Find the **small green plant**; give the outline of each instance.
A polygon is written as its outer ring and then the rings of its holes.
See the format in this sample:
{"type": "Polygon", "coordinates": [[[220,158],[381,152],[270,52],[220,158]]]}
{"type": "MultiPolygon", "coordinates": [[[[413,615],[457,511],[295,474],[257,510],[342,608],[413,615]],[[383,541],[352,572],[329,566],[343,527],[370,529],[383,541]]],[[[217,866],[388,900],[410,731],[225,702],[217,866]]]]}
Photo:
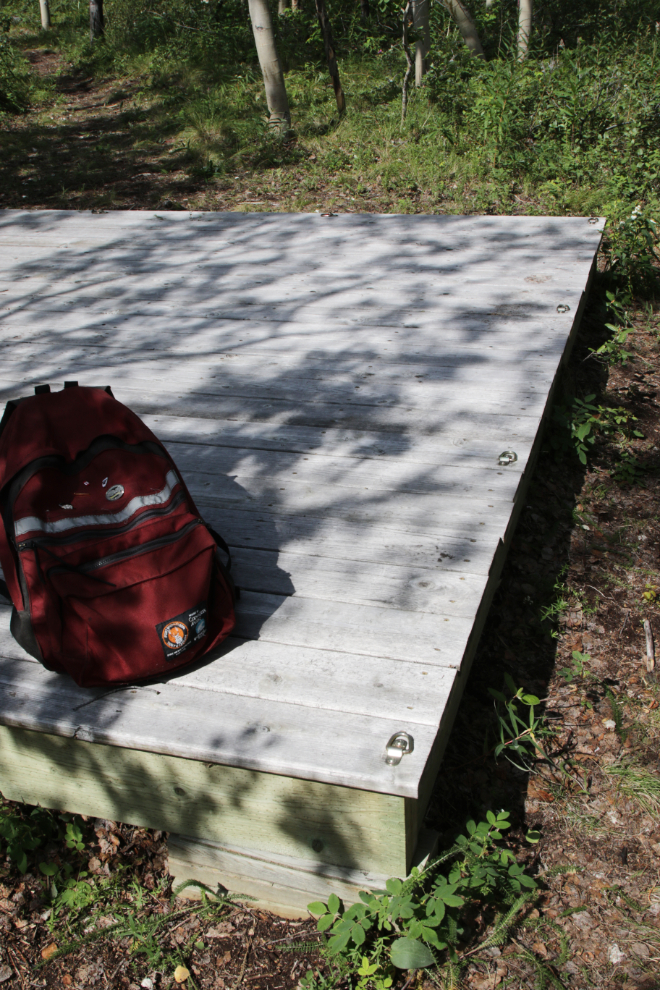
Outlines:
{"type": "Polygon", "coordinates": [[[589,654],[582,653],[576,650],[572,652],[572,661],[570,665],[560,669],[560,673],[569,684],[576,678],[583,678],[585,675],[585,664],[591,659],[589,654]]]}
{"type": "Polygon", "coordinates": [[[382,975],[380,971],[380,966],[378,962],[371,962],[367,956],[363,956],[361,964],[357,971],[360,978],[357,984],[358,990],[367,990],[372,987],[376,990],[389,990],[393,983],[392,977],[388,975],[382,975]]]}
{"type": "Polygon", "coordinates": [[[646,469],[638,460],[630,450],[624,450],[621,456],[610,473],[612,478],[620,484],[635,485],[645,486],[645,477],[646,469]]]}
{"type": "Polygon", "coordinates": [[[658,591],[660,590],[658,586],[647,583],[645,589],[645,590],[642,594],[644,601],[648,603],[655,603],[658,598],[658,591]]]}
{"type": "Polygon", "coordinates": [[[609,364],[615,364],[619,363],[625,366],[627,362],[634,354],[634,352],[625,350],[625,346],[628,337],[632,331],[632,327],[626,328],[610,324],[606,324],[607,329],[611,330],[613,335],[597,349],[592,349],[592,354],[609,364]]]}
{"type": "Polygon", "coordinates": [[[606,688],[606,694],[610,707],[612,718],[615,724],[615,732],[623,743],[627,737],[627,733],[623,726],[624,715],[622,706],[610,688],[606,688]]]}
{"type": "MultiPolygon", "coordinates": [[[[317,917],[317,929],[329,935],[324,950],[329,959],[346,961],[361,978],[360,986],[373,985],[379,990],[386,990],[391,984],[392,969],[422,969],[435,965],[439,953],[446,951],[451,959],[457,959],[456,946],[462,933],[461,914],[467,901],[477,899],[505,906],[506,930],[510,928],[526,900],[537,887],[537,882],[525,872],[511,851],[499,844],[510,825],[508,812],[488,812],[484,823],[467,822],[465,834],[459,835],[452,847],[421,870],[415,868],[406,880],[390,878],[384,891],[360,891],[360,901],[347,908],[334,893],[326,902],[314,902],[307,907],[317,917]],[[447,873],[439,872],[444,863],[447,873]]],[[[305,987],[318,987],[313,973],[305,987]]]]}
{"type": "Polygon", "coordinates": [[[612,336],[597,349],[590,348],[591,354],[609,364],[619,363],[623,365],[633,356],[633,352],[625,350],[627,339],[633,329],[630,320],[630,308],[632,304],[631,296],[627,293],[623,295],[607,290],[606,295],[609,308],[613,315],[613,319],[619,322],[605,324],[606,328],[612,332],[612,336]]]}
{"type": "Polygon", "coordinates": [[[656,220],[639,204],[633,208],[632,212],[610,228],[609,235],[608,263],[610,271],[620,284],[625,284],[629,294],[634,286],[641,288],[650,288],[657,287],[657,274],[656,263],[658,259],[658,226],[656,220]]]}
{"type": "Polygon", "coordinates": [[[517,688],[509,674],[505,674],[505,683],[509,694],[509,698],[502,692],[489,687],[489,692],[493,696],[498,720],[500,741],[496,746],[494,752],[496,758],[503,754],[515,767],[524,771],[531,770],[535,761],[547,758],[541,740],[550,734],[542,719],[535,714],[535,707],[541,702],[537,696],[526,693],[523,688],[517,688]]]}
{"type": "MultiPolygon", "coordinates": [[[[67,908],[66,926],[70,936],[48,959],[38,962],[35,968],[39,969],[61,957],[77,951],[84,945],[101,938],[130,939],[132,955],[144,955],[150,966],[171,969],[185,962],[199,936],[193,931],[186,942],[174,950],[169,948],[168,931],[173,921],[196,914],[203,918],[221,916],[233,903],[226,892],[215,892],[204,885],[191,880],[179,885],[172,893],[172,904],[180,891],[186,887],[194,886],[200,889],[200,903],[165,915],[160,912],[145,917],[138,913],[133,899],[126,901],[124,870],[118,870],[111,876],[74,880],[65,890],[71,891],[67,901],[63,903],[63,894],[58,894],[58,906],[67,908]],[[111,913],[116,919],[114,923],[97,925],[97,921],[111,913]]],[[[156,899],[164,893],[162,887],[144,894],[156,899]]],[[[55,929],[55,910],[49,922],[50,928],[55,929]]]]}
{"type": "Polygon", "coordinates": [[[4,845],[5,852],[19,871],[25,873],[33,853],[44,846],[59,839],[61,835],[61,827],[56,816],[52,812],[38,807],[26,812],[15,811],[5,804],[0,804],[0,848],[4,845]]]}
{"type": "Polygon", "coordinates": [[[626,436],[642,437],[643,433],[629,426],[638,419],[623,407],[613,407],[594,404],[595,394],[591,394],[582,399],[577,397],[573,400],[570,421],[571,437],[580,462],[586,466],[589,448],[595,444],[597,435],[610,436],[620,431],[626,436]]]}

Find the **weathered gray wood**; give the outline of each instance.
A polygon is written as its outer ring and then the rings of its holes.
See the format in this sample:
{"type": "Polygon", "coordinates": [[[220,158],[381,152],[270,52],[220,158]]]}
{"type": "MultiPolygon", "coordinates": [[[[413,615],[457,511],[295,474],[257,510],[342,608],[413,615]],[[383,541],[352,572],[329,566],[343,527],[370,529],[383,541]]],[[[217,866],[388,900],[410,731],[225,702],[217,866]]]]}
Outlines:
{"type": "MultiPolygon", "coordinates": [[[[181,687],[176,678],[165,684],[92,691],[77,688],[70,680],[47,672],[35,663],[6,659],[0,663],[0,722],[8,726],[129,750],[181,757],[188,761],[229,766],[417,798],[417,783],[436,734],[436,726],[414,721],[414,702],[396,719],[359,714],[264,698],[181,687]],[[385,747],[392,733],[408,730],[414,737],[415,748],[396,768],[385,764],[385,747]]],[[[410,698],[410,692],[402,686],[402,697],[410,698]]],[[[405,685],[405,672],[402,665],[400,683],[405,685]]],[[[171,827],[183,832],[187,829],[181,824],[171,827]]],[[[380,689],[373,687],[374,703],[380,689]]],[[[4,756],[0,776],[4,773],[4,756]]]]}
{"type": "MultiPolygon", "coordinates": [[[[378,717],[397,719],[403,710],[409,722],[436,725],[455,678],[453,669],[440,666],[415,664],[356,654],[297,647],[255,640],[241,640],[231,636],[218,650],[215,663],[202,661],[180,672],[171,682],[173,692],[187,687],[207,692],[248,697],[298,706],[303,698],[305,706],[362,715],[374,715],[374,697],[378,697],[378,717]]],[[[62,694],[62,700],[53,706],[50,722],[39,722],[55,733],[66,705],[73,711],[82,711],[91,698],[110,696],[106,690],[91,692],[75,687],[69,679],[49,675],[8,636],[9,610],[0,607],[0,623],[5,659],[15,659],[32,666],[5,665],[0,676],[6,679],[8,698],[20,683],[21,699],[25,698],[32,684],[40,696],[52,688],[62,694]]],[[[130,692],[120,691],[130,704],[143,703],[130,692]]],[[[45,708],[40,717],[48,719],[48,712],[45,708]]],[[[7,707],[15,707],[15,702],[7,701],[7,707]]],[[[93,705],[88,714],[95,719],[93,705]]],[[[80,715],[73,719],[79,725],[80,715]]]]}
{"type": "Polygon", "coordinates": [[[15,366],[29,368],[33,377],[49,380],[62,369],[105,379],[116,378],[119,368],[122,382],[139,387],[141,379],[151,379],[149,392],[166,408],[172,403],[173,393],[179,400],[183,389],[207,403],[212,402],[219,415],[231,410],[238,400],[248,404],[252,400],[286,402],[298,408],[319,405],[333,412],[332,405],[349,406],[352,416],[375,417],[384,422],[401,422],[401,407],[420,409],[418,428],[422,429],[430,423],[437,423],[440,415],[459,418],[474,411],[476,404],[485,417],[495,414],[508,415],[523,412],[529,417],[542,415],[548,390],[493,377],[492,370],[484,368],[477,380],[432,382],[423,380],[384,385],[378,380],[365,379],[360,386],[347,379],[341,384],[326,380],[321,387],[315,379],[286,377],[266,383],[236,376],[216,382],[205,381],[208,362],[195,361],[190,369],[178,362],[175,367],[171,360],[139,361],[127,353],[118,352],[114,363],[107,362],[107,353],[87,355],[71,354],[63,347],[49,361],[41,347],[5,348],[4,358],[15,366]],[[199,385],[200,379],[204,381],[203,389],[199,385]]]}
{"type": "MultiPolygon", "coordinates": [[[[238,611],[237,635],[212,662],[159,685],[91,697],[42,670],[0,633],[0,675],[7,687],[0,701],[0,722],[65,738],[73,753],[81,738],[131,751],[160,754],[416,798],[437,766],[528,477],[525,472],[579,306],[602,226],[580,218],[363,217],[101,214],[0,213],[0,253],[7,276],[0,293],[3,397],[25,393],[25,383],[76,378],[83,383],[108,384],[167,442],[206,519],[228,537],[235,550],[237,578],[245,589],[238,611]],[[394,769],[382,758],[388,735],[402,728],[415,736],[415,750],[394,769]],[[503,449],[515,449],[519,461],[502,469],[496,460],[503,449]]],[[[409,857],[412,810],[405,824],[409,857]]]]}

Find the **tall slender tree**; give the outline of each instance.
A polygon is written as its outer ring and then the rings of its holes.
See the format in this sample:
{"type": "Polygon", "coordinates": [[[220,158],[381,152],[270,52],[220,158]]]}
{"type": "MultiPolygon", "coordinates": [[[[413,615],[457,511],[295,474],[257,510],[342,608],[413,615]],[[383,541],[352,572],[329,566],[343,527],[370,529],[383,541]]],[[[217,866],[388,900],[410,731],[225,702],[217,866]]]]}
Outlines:
{"type": "Polygon", "coordinates": [[[334,89],[338,111],[341,116],[344,113],[346,105],[343,91],[340,80],[331,27],[325,5],[325,0],[315,0],[317,16],[324,41],[325,53],[329,71],[332,81],[334,89]]]}
{"type": "Polygon", "coordinates": [[[422,85],[423,77],[427,70],[427,57],[430,47],[429,0],[412,0],[413,26],[417,36],[415,47],[415,85],[418,87],[422,85]]]}
{"type": "Polygon", "coordinates": [[[288,131],[291,121],[290,112],[282,68],[275,45],[272,20],[267,0],[248,0],[249,12],[259,61],[262,73],[271,126],[281,132],[288,131]]]}
{"type": "Polygon", "coordinates": [[[90,0],[89,4],[90,26],[90,41],[92,44],[96,41],[101,39],[104,35],[104,23],[103,0],[90,0]]]}
{"type": "Polygon", "coordinates": [[[533,0],[519,0],[519,12],[518,35],[517,41],[518,45],[518,57],[522,60],[526,57],[532,30],[533,8],[533,0]]]}
{"type": "Polygon", "coordinates": [[[483,58],[484,54],[475,23],[469,11],[460,0],[441,0],[449,11],[455,21],[465,43],[472,53],[483,58]]]}
{"type": "Polygon", "coordinates": [[[41,25],[43,30],[49,30],[51,26],[49,4],[48,0],[39,0],[41,20],[41,25]]]}

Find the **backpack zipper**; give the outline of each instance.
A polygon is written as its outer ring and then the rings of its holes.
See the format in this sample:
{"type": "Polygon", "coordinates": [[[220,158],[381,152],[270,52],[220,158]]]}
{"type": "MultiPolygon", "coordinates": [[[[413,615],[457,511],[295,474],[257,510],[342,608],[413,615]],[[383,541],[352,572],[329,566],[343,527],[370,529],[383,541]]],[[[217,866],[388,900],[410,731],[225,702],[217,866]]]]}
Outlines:
{"type": "MultiPolygon", "coordinates": [[[[84,574],[105,566],[159,549],[175,542],[187,535],[191,530],[202,523],[200,519],[194,519],[176,533],[161,537],[139,546],[114,553],[94,561],[76,567],[77,572],[84,574]]],[[[55,573],[70,570],[66,565],[55,565],[46,572],[48,577],[55,573]]]]}
{"type": "Polygon", "coordinates": [[[46,536],[25,541],[16,544],[17,550],[31,549],[51,545],[63,545],[80,542],[84,540],[101,539],[125,533],[147,521],[157,517],[167,515],[173,509],[185,500],[185,492],[181,490],[172,497],[168,504],[147,510],[132,520],[118,527],[111,529],[79,531],[61,536],[46,536]]]}

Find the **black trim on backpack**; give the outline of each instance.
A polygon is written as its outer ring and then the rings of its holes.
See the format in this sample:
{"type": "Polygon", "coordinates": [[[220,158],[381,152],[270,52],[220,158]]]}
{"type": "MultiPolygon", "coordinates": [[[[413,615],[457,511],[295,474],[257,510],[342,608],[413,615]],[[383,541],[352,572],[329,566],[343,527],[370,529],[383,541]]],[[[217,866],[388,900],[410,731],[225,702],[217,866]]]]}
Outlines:
{"type": "Polygon", "coordinates": [[[218,553],[214,556],[219,569],[232,594],[234,602],[240,599],[240,588],[236,585],[230,572],[232,564],[231,552],[225,540],[207,523],[205,523],[207,529],[215,541],[218,547],[226,553],[228,560],[227,565],[223,562],[218,553]]]}
{"type": "Polygon", "coordinates": [[[232,564],[231,552],[225,540],[206,522],[206,527],[213,538],[218,545],[226,554],[228,558],[228,562],[225,568],[230,571],[232,564]]]}
{"type": "Polygon", "coordinates": [[[11,616],[10,625],[10,631],[13,637],[25,651],[39,661],[49,670],[54,670],[55,668],[49,666],[44,660],[34,633],[32,625],[29,611],[20,611],[14,606],[11,616]]]}
{"type": "Polygon", "coordinates": [[[2,579],[0,579],[0,595],[6,598],[9,604],[12,604],[12,600],[9,591],[7,583],[2,579]]]}

